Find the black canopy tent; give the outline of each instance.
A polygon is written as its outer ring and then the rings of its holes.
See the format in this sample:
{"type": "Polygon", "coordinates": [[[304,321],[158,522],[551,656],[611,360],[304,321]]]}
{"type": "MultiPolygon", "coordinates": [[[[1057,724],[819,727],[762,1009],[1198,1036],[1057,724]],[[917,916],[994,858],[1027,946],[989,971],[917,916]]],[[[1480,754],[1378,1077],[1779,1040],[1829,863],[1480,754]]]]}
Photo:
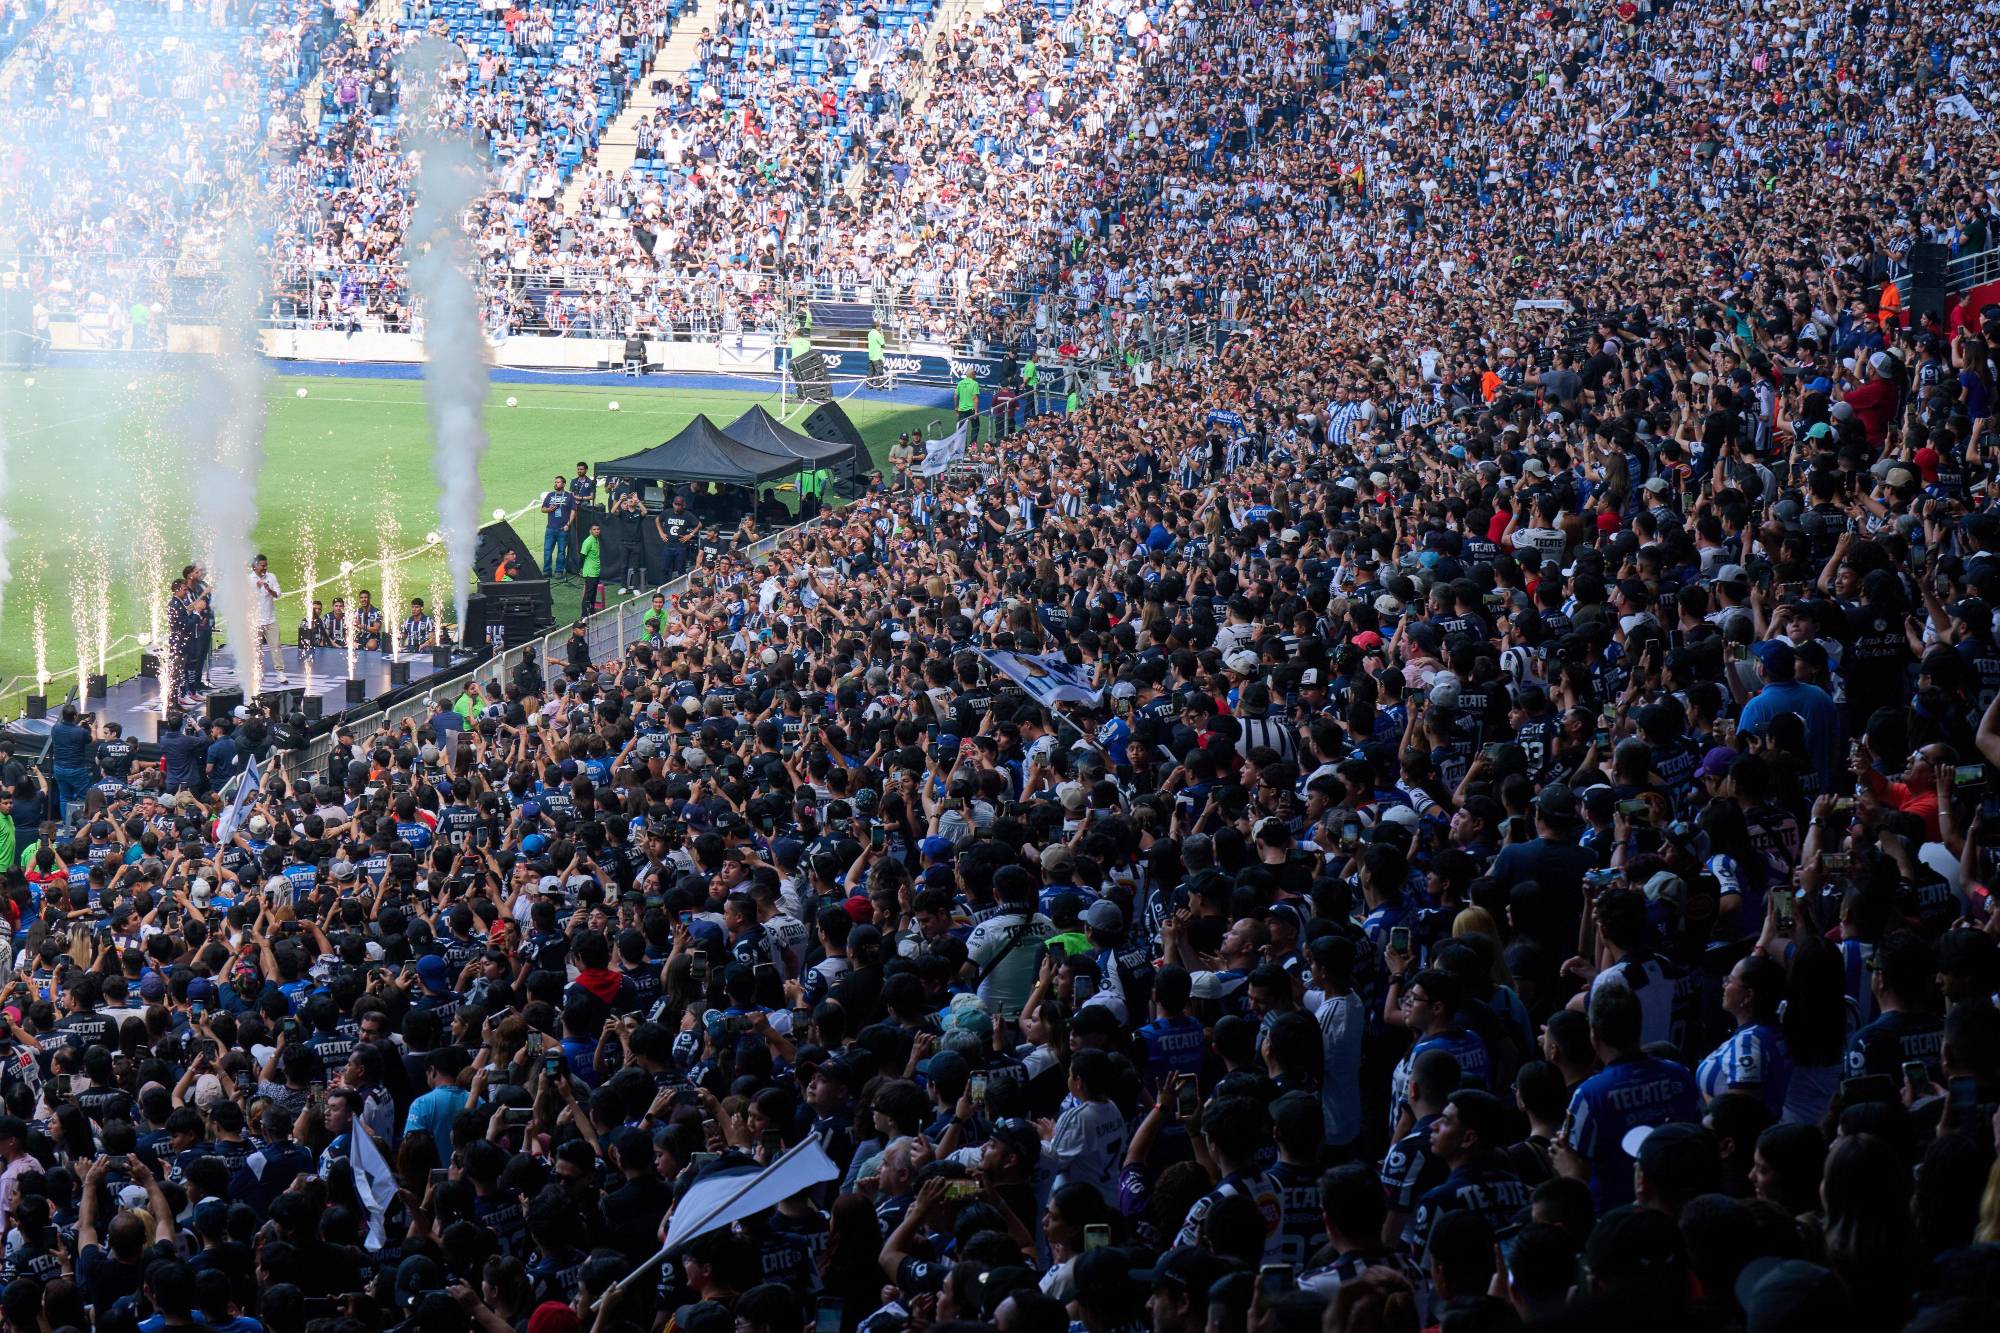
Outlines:
{"type": "MultiPolygon", "coordinates": [[[[749,496],[739,504],[729,497],[695,494],[691,507],[704,524],[714,524],[727,533],[743,512],[754,508],[756,488],[763,484],[792,480],[810,463],[792,454],[773,452],[731,439],[706,415],[698,415],[674,437],[647,449],[597,465],[598,478],[622,477],[672,486],[681,482],[745,489],[749,496]]],[[[603,522],[617,554],[617,569],[631,563],[630,553],[637,550],[644,566],[648,585],[663,581],[668,564],[664,540],[653,516],[606,515],[593,511],[584,515],[585,523],[603,522]]],[[[669,502],[665,493],[641,491],[649,509],[664,508],[669,502]]]]}
{"type": "Polygon", "coordinates": [[[837,472],[852,469],[853,449],[845,443],[822,440],[789,427],[774,417],[762,405],[755,405],[723,429],[723,434],[732,440],[760,451],[794,457],[803,463],[824,467],[837,472]]]}
{"type": "Polygon", "coordinates": [[[697,415],[682,431],[664,442],[628,456],[599,464],[595,470],[599,477],[621,476],[650,480],[691,481],[747,486],[792,477],[801,469],[800,456],[774,452],[730,438],[705,415],[697,415]]]}

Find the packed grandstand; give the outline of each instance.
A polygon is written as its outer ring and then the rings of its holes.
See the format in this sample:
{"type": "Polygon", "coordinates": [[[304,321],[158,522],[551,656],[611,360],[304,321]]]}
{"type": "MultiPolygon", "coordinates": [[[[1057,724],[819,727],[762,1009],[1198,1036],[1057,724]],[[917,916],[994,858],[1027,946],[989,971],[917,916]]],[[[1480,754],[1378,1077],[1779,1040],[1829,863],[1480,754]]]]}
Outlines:
{"type": "MultiPolygon", "coordinates": [[[[675,581],[607,653],[587,633],[392,725],[369,714],[301,764],[255,716],[162,735],[158,763],[76,715],[50,726],[48,773],[1,751],[0,1310],[8,1332],[425,1333],[1472,1333],[1495,1328],[1943,1331],[1988,1326],[2000,1301],[2000,639],[2000,467],[1995,456],[1995,5],[1964,2],[1341,6],[1136,0],[616,3],[6,2],[0,13],[0,261],[49,319],[90,317],[109,347],[151,348],[252,233],[278,327],[400,331],[416,322],[401,265],[416,130],[457,126],[486,144],[489,184],[472,217],[488,331],[517,337],[789,335],[813,300],[869,306],[895,344],[1009,352],[990,399],[968,380],[957,406],[993,423],[946,469],[901,439],[859,494],[761,548],[702,538],[685,488],[655,518],[675,581]],[[1050,353],[1115,368],[1070,401],[1018,391],[1050,353]],[[458,48],[444,83],[406,101],[402,55],[423,34],[458,48]],[[1140,354],[1177,328],[1200,350],[1171,367],[1140,354]]],[[[599,492],[584,466],[542,506],[566,517],[599,492]]]]}

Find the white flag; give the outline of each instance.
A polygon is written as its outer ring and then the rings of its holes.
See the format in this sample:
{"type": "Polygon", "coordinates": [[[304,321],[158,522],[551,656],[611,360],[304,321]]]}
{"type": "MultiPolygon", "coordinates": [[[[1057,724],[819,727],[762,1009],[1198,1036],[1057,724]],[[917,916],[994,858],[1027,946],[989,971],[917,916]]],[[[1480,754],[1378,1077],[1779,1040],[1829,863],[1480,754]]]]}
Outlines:
{"type": "Polygon", "coordinates": [[[218,819],[216,833],[218,843],[226,845],[236,833],[261,788],[262,778],[254,757],[247,760],[246,767],[236,780],[238,785],[233,800],[218,819]]]}
{"type": "Polygon", "coordinates": [[[839,1178],[839,1170],[813,1137],[807,1139],[766,1167],[754,1173],[744,1171],[709,1177],[690,1187],[673,1209],[662,1249],[671,1250],[709,1232],[764,1211],[812,1186],[839,1178]]]}
{"type": "Polygon", "coordinates": [[[357,1123],[350,1130],[350,1161],[358,1194],[369,1215],[366,1248],[373,1251],[382,1249],[386,1243],[385,1216],[397,1193],[396,1181],[372,1136],[357,1123]]]}

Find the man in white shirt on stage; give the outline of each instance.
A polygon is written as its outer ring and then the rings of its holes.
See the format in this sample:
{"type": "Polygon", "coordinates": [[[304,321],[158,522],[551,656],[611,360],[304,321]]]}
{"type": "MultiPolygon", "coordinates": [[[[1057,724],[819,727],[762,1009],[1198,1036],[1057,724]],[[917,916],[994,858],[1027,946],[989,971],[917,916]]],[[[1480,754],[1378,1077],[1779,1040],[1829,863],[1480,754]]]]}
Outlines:
{"type": "MultiPolygon", "coordinates": [[[[270,662],[267,673],[271,682],[281,687],[288,684],[284,668],[277,616],[277,603],[281,594],[278,582],[270,570],[266,556],[260,553],[252,563],[252,607],[256,638],[252,651],[253,656],[270,662]],[[267,648],[270,656],[265,658],[267,648]]],[[[251,683],[246,673],[243,683],[247,689],[251,683]]]]}

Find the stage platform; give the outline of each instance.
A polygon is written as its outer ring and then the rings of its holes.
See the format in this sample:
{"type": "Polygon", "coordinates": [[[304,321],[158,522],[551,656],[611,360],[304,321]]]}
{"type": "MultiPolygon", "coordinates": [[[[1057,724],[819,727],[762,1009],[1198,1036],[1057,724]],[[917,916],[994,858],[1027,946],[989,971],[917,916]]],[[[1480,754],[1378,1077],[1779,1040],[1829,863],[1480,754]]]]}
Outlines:
{"type": "MultiPolygon", "coordinates": [[[[347,703],[347,655],[344,649],[302,650],[287,646],[282,651],[287,683],[281,685],[268,675],[262,681],[264,692],[284,691],[320,698],[324,721],[330,725],[344,712],[372,712],[424,690],[430,678],[457,676],[484,658],[484,653],[455,652],[450,667],[435,668],[429,649],[395,658],[384,652],[358,651],[355,655],[355,678],[363,682],[363,702],[347,703]],[[392,661],[408,664],[409,684],[400,687],[391,684],[392,661]]],[[[88,699],[84,710],[96,714],[99,722],[119,721],[127,736],[138,741],[146,758],[163,725],[159,679],[137,676],[110,685],[105,699],[88,699]]],[[[242,685],[231,650],[225,646],[216,653],[208,672],[211,690],[235,691],[242,685]]],[[[46,720],[17,719],[5,730],[16,738],[45,739],[50,721],[60,712],[62,700],[51,696],[46,720]]],[[[206,702],[185,711],[206,716],[206,702]]]]}

